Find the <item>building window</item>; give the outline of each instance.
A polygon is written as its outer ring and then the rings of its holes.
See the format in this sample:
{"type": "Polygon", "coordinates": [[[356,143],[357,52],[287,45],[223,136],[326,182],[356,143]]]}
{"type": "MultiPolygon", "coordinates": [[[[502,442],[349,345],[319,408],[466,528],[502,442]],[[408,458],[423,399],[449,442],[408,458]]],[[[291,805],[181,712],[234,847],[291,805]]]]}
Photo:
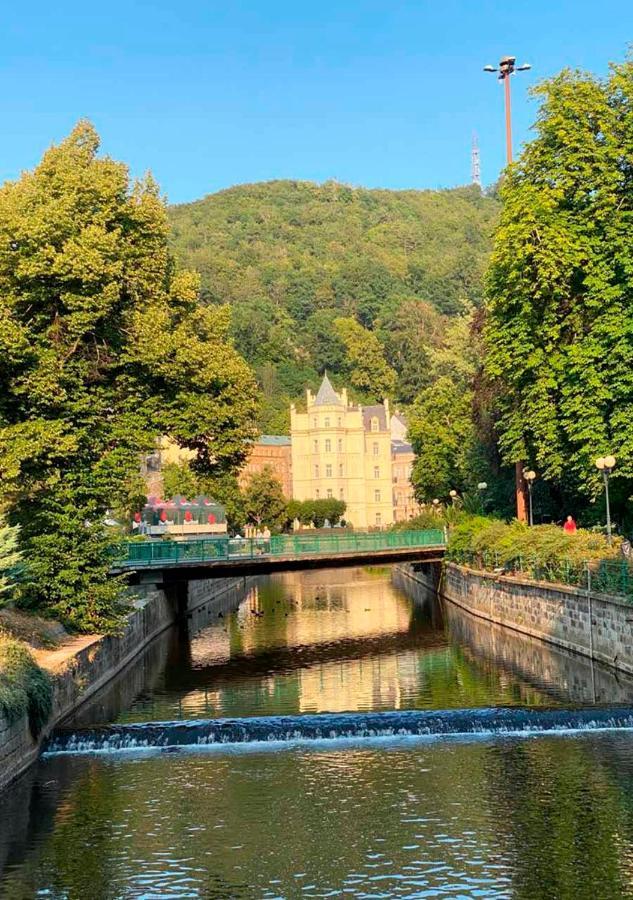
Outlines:
{"type": "Polygon", "coordinates": [[[381,492],[379,489],[374,491],[374,498],[375,502],[379,503],[381,500],[381,492]]]}
{"type": "Polygon", "coordinates": [[[344,440],[340,439],[338,441],[338,452],[342,452],[343,450],[343,441],[344,440]]]}
{"type": "Polygon", "coordinates": [[[371,420],[371,432],[375,432],[379,431],[379,422],[377,417],[373,417],[371,420]]]}
{"type": "Polygon", "coordinates": [[[313,427],[316,428],[317,428],[317,419],[315,416],[313,419],[313,427]]]}
{"type": "Polygon", "coordinates": [[[314,452],[317,453],[318,453],[318,440],[314,440],[314,452]]]}
{"type": "Polygon", "coordinates": [[[332,477],[332,465],[328,464],[327,466],[326,464],[326,477],[332,477]]]}
{"type": "Polygon", "coordinates": [[[319,499],[320,493],[319,489],[317,488],[315,491],[315,498],[318,499],[319,499]]]}
{"type": "Polygon", "coordinates": [[[378,479],[379,477],[380,479],[380,468],[377,466],[375,466],[374,469],[374,478],[378,479]]]}
{"type": "Polygon", "coordinates": [[[378,456],[379,454],[379,444],[376,442],[374,442],[373,445],[373,454],[374,456],[378,456]]]}
{"type": "Polygon", "coordinates": [[[344,498],[344,490],[342,487],[340,490],[340,499],[343,500],[344,498]]]}
{"type": "Polygon", "coordinates": [[[318,478],[319,476],[319,466],[317,465],[315,465],[315,478],[318,478]]]}
{"type": "Polygon", "coordinates": [[[328,498],[332,498],[333,497],[333,493],[332,489],[327,489],[327,496],[328,498]]]}
{"type": "Polygon", "coordinates": [[[377,525],[381,525],[382,523],[381,513],[379,512],[377,512],[375,516],[375,524],[377,525]]]}
{"type": "Polygon", "coordinates": [[[331,441],[330,439],[326,439],[325,442],[325,451],[329,453],[330,451],[331,453],[331,441]]]}
{"type": "Polygon", "coordinates": [[[326,417],[324,422],[325,428],[329,428],[330,426],[330,421],[329,417],[326,417]]]}
{"type": "Polygon", "coordinates": [[[342,421],[341,417],[338,417],[337,421],[338,427],[341,427],[342,423],[342,421]]]}
{"type": "Polygon", "coordinates": [[[344,468],[343,464],[340,464],[339,467],[339,476],[342,477],[343,477],[344,472],[344,468]]]}

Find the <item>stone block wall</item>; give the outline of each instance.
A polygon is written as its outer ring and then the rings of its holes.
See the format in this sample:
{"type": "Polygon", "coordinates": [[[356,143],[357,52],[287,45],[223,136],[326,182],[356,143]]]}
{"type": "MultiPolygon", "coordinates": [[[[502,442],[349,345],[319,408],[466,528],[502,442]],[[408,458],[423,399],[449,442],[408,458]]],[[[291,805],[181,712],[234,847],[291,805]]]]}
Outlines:
{"type": "MultiPolygon", "coordinates": [[[[149,643],[175,623],[178,613],[177,604],[161,588],[145,588],[135,601],[133,610],[128,617],[124,631],[118,636],[97,636],[72,654],[59,669],[53,672],[53,712],[42,735],[35,741],[31,735],[26,717],[11,725],[0,715],[0,790],[20,774],[37,759],[42,741],[53,727],[76,710],[134,660],[149,643]]],[[[190,582],[186,606],[192,616],[205,608],[213,608],[246,583],[243,578],[225,578],[190,582]]]]}
{"type": "Polygon", "coordinates": [[[591,658],[629,673],[633,673],[633,605],[622,599],[595,594],[565,586],[485,573],[450,563],[446,565],[441,590],[443,595],[472,614],[591,658]]]}

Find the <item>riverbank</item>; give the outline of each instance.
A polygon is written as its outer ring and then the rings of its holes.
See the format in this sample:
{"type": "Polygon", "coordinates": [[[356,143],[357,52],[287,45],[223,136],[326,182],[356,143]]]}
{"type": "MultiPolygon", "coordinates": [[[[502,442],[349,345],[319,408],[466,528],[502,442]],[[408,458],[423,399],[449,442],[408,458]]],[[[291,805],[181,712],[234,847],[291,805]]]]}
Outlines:
{"type": "Polygon", "coordinates": [[[231,577],[190,583],[184,607],[164,590],[148,588],[136,598],[121,635],[82,635],[71,638],[53,649],[39,649],[31,652],[37,663],[50,676],[52,688],[52,712],[37,737],[32,734],[27,712],[12,722],[0,713],[0,790],[24,772],[39,756],[41,744],[55,725],[75,712],[99,690],[132,663],[148,644],[176,623],[183,614],[203,618],[216,608],[220,609],[228,595],[245,589],[248,579],[231,577]]]}
{"type": "Polygon", "coordinates": [[[444,565],[442,577],[438,583],[438,572],[427,567],[416,571],[410,566],[406,570],[409,575],[433,590],[438,587],[443,597],[476,617],[584,656],[626,673],[633,674],[633,605],[627,599],[569,586],[531,580],[521,576],[496,574],[449,562],[444,565]]]}

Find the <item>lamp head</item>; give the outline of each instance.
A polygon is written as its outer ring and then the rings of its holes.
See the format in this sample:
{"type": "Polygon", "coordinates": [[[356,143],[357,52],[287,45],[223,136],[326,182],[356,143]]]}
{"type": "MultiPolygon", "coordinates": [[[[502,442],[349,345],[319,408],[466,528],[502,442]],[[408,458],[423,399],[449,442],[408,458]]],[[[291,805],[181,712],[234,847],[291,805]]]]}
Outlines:
{"type": "Polygon", "coordinates": [[[605,467],[605,459],[602,457],[595,459],[595,464],[598,469],[602,471],[605,467]]]}
{"type": "Polygon", "coordinates": [[[486,482],[484,481],[480,482],[479,482],[477,486],[479,490],[486,490],[488,486],[486,482]]]}
{"type": "Polygon", "coordinates": [[[604,459],[605,468],[610,469],[614,469],[616,462],[616,458],[612,455],[607,455],[604,459]]]}

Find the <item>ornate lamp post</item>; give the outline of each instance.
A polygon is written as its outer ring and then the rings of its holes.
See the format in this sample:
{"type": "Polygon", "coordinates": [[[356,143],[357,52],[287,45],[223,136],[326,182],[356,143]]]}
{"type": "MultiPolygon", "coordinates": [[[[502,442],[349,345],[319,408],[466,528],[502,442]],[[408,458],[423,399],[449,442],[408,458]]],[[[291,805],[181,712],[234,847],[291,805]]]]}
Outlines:
{"type": "Polygon", "coordinates": [[[527,483],[529,495],[529,525],[533,527],[533,500],[532,498],[533,484],[537,476],[533,470],[523,470],[523,477],[527,483]]]}
{"type": "Polygon", "coordinates": [[[616,458],[612,455],[598,458],[595,462],[596,467],[602,472],[605,489],[606,510],[607,528],[607,540],[610,545],[612,541],[612,533],[610,511],[609,488],[609,477],[616,463],[616,458]]]}

